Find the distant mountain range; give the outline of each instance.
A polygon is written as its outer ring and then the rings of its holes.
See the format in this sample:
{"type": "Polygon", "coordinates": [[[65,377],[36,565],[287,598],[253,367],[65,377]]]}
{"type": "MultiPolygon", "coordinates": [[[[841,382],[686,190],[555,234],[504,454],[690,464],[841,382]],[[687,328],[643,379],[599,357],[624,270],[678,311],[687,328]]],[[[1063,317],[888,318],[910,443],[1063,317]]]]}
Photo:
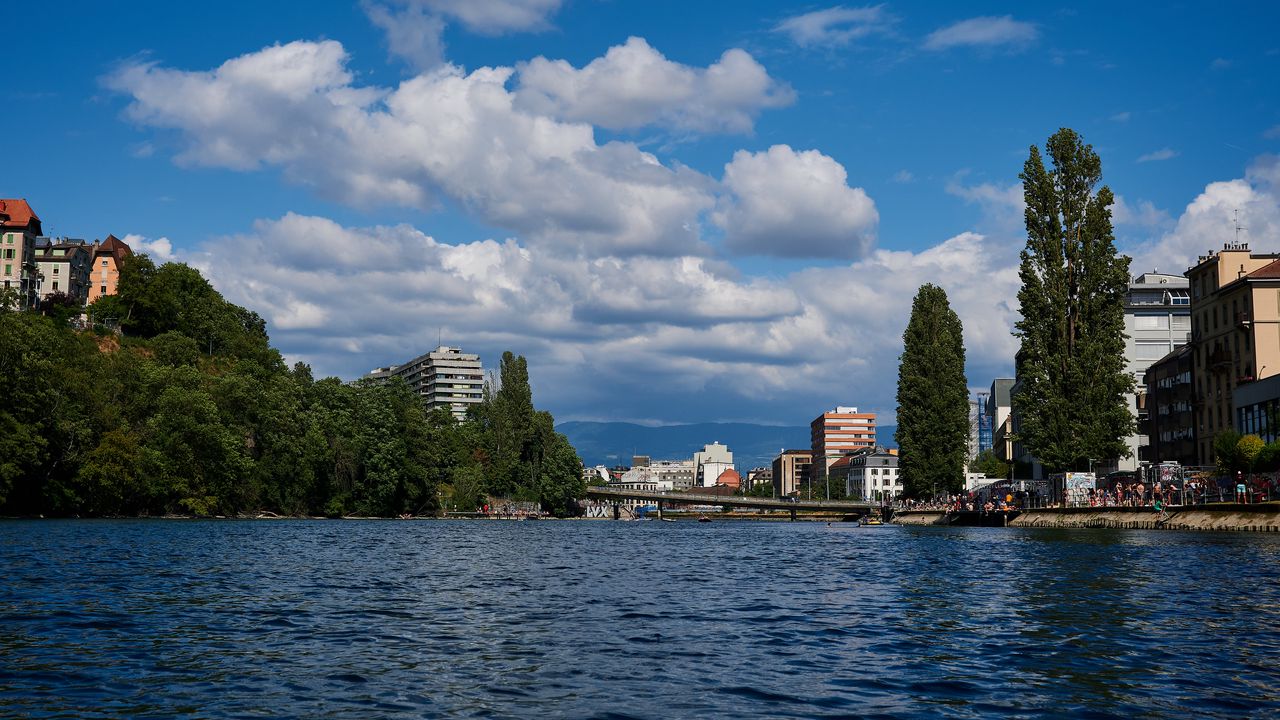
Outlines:
{"type": "MultiPolygon", "coordinates": [[[[773,426],[745,423],[706,423],[660,426],[645,426],[632,423],[569,421],[557,425],[557,430],[566,435],[586,465],[630,466],[633,455],[647,455],[656,460],[688,459],[706,444],[719,441],[733,451],[735,464],[741,470],[770,465],[781,449],[806,449],[810,447],[810,430],[808,426],[773,426]]],[[[878,444],[894,447],[894,426],[877,427],[878,444]]]]}

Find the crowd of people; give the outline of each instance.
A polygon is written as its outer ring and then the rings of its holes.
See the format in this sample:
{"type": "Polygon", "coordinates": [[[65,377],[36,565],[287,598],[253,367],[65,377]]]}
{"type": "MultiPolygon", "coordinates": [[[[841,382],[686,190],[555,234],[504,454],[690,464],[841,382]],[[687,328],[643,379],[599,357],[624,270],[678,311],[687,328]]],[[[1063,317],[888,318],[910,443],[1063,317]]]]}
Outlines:
{"type": "Polygon", "coordinates": [[[909,510],[931,510],[949,512],[999,512],[1018,509],[1022,504],[1014,494],[984,496],[977,493],[959,494],[931,500],[923,500],[903,499],[892,503],[893,508],[900,511],[909,510]]]}
{"type": "Polygon", "coordinates": [[[1280,497],[1280,485],[1276,477],[1258,476],[1249,478],[1239,477],[1233,481],[1229,478],[1203,478],[1191,475],[1180,483],[1176,480],[1165,481],[1157,480],[1148,484],[1139,479],[1126,481],[1117,479],[1113,484],[1103,481],[1103,487],[1088,491],[1088,505],[1092,507],[1154,507],[1158,509],[1167,505],[1192,505],[1216,502],[1259,503],[1280,497]]]}

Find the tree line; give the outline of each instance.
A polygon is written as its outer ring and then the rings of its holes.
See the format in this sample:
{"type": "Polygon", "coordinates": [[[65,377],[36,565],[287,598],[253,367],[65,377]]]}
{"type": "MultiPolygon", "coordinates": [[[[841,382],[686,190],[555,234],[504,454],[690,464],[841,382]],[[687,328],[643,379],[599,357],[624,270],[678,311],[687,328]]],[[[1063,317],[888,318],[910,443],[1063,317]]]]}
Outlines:
{"type": "Polygon", "coordinates": [[[532,501],[558,516],[573,513],[584,490],[580,460],[565,436],[555,431],[552,415],[534,408],[525,358],[506,352],[480,403],[463,423],[445,409],[428,410],[420,396],[401,380],[344,382],[336,378],[315,379],[305,363],[289,367],[270,343],[262,317],[225,300],[197,270],[181,263],[156,264],[140,253],[123,261],[116,295],[100,298],[87,309],[94,318],[115,318],[122,332],[75,330],[66,324],[66,312],[52,303],[45,313],[16,310],[8,297],[0,300],[0,514],[116,516],[183,514],[206,516],[268,511],[284,515],[383,516],[435,514],[443,508],[472,511],[492,497],[532,501]]]}
{"type": "MultiPolygon", "coordinates": [[[[1124,457],[1129,451],[1123,439],[1134,431],[1134,422],[1125,400],[1134,383],[1125,370],[1124,302],[1129,278],[1129,259],[1116,252],[1111,217],[1114,194],[1101,180],[1101,159],[1076,132],[1063,127],[1045,143],[1048,165],[1038,146],[1032,145],[1020,176],[1023,183],[1027,240],[1020,257],[1019,319],[1014,330],[1021,344],[1015,360],[1019,389],[1012,402],[1022,421],[1015,439],[1050,472],[1085,469],[1091,458],[1124,457]]],[[[963,474],[969,430],[963,330],[941,287],[922,285],[912,307],[899,366],[897,435],[904,492],[908,497],[929,497],[959,492],[964,486],[963,474]]],[[[970,469],[994,477],[1004,477],[1009,468],[989,451],[971,460],[970,469]]]]}

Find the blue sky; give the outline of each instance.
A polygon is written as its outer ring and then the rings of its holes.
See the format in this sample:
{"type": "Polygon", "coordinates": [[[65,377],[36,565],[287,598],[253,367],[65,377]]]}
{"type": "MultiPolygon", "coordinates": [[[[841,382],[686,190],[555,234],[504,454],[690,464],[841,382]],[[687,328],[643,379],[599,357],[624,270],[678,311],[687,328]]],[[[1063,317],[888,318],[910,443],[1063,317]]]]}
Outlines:
{"type": "Polygon", "coordinates": [[[1140,269],[1182,270],[1193,256],[1229,238],[1236,210],[1255,249],[1277,250],[1280,135],[1280,11],[1261,3],[1182,4],[1159,10],[1117,3],[1052,8],[1016,3],[787,4],[775,2],[705,3],[526,0],[370,0],[362,3],[222,4],[31,4],[10,9],[7,63],[11,107],[0,119],[11,169],[0,182],[0,196],[29,198],[50,233],[87,238],[130,235],[140,249],[200,266],[229,298],[261,312],[285,355],[346,378],[430,349],[439,334],[492,360],[505,348],[528,355],[539,402],[562,419],[805,422],[826,407],[852,404],[891,416],[901,331],[915,290],[924,281],[944,285],[966,324],[970,385],[980,387],[1011,370],[1021,207],[1017,175],[1029,147],[1064,125],[1079,130],[1103,157],[1105,180],[1124,201],[1116,213],[1118,242],[1140,269]]]}

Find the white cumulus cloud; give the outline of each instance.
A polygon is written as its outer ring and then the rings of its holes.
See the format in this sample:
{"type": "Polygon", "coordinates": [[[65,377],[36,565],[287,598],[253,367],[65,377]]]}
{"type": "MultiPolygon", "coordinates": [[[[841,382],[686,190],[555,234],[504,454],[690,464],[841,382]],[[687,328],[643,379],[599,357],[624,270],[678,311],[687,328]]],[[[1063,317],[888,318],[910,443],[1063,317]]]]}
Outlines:
{"type": "Polygon", "coordinates": [[[362,0],[362,7],[372,23],[385,33],[388,50],[392,56],[401,58],[417,71],[428,71],[444,62],[445,46],[442,33],[449,22],[459,22],[470,31],[485,35],[498,35],[510,32],[538,31],[550,28],[549,17],[559,9],[562,0],[384,0],[362,0]]]}
{"type": "Polygon", "coordinates": [[[491,358],[508,348],[529,356],[537,390],[556,409],[609,406],[621,417],[659,417],[669,421],[748,419],[792,423],[829,404],[833,386],[860,405],[891,414],[897,357],[912,298],[921,283],[942,284],[964,323],[970,363],[980,383],[1009,364],[1015,346],[1008,332],[1015,312],[1010,303],[1016,288],[1016,247],[967,232],[918,253],[880,250],[848,265],[800,271],[780,278],[741,277],[703,258],[589,258],[552,253],[510,240],[444,244],[410,226],[346,227],[323,217],[288,215],[256,222],[250,231],[216,239],[183,258],[201,268],[227,297],[264,315],[274,340],[290,359],[311,362],[318,373],[354,377],[379,365],[403,361],[430,348],[439,336],[491,358]]]}
{"type": "Polygon", "coordinates": [[[1199,256],[1222,248],[1224,244],[1235,240],[1248,241],[1254,251],[1272,253],[1280,250],[1280,158],[1272,155],[1264,155],[1251,162],[1242,178],[1210,183],[1187,205],[1170,230],[1150,241],[1128,250],[1134,258],[1133,268],[1159,267],[1178,273],[1194,264],[1199,256]],[[1243,229],[1237,237],[1237,221],[1243,229]]]}
{"type": "Polygon", "coordinates": [[[580,121],[611,129],[630,129],[653,125],[698,132],[751,132],[755,116],[763,109],[785,106],[794,101],[795,94],[787,84],[776,81],[750,54],[737,48],[726,51],[717,62],[702,70],[670,61],[641,38],[631,37],[623,44],[612,48],[579,70],[567,62],[539,57],[521,65],[516,100],[519,108],[569,121],[580,121]]]}
{"type": "Polygon", "coordinates": [[[467,73],[452,65],[405,81],[393,89],[354,85],[343,47],[332,40],[272,46],[228,61],[212,71],[191,72],[147,64],[127,64],[108,79],[109,86],[132,97],[125,114],[140,125],[176,130],[184,144],[178,163],[250,170],[265,166],[278,168],[293,182],[314,187],[320,195],[359,207],[393,204],[430,209],[441,195],[488,223],[520,233],[528,241],[608,252],[668,254],[699,253],[698,215],[713,206],[712,180],[684,167],[668,168],[632,143],[597,144],[590,125],[560,121],[516,108],[515,97],[506,87],[512,68],[483,68],[467,73]]]}
{"type": "Polygon", "coordinates": [[[166,237],[161,237],[153,240],[137,234],[127,234],[121,239],[134,253],[144,253],[161,262],[167,262],[176,258],[171,241],[166,237]]]}
{"type": "Polygon", "coordinates": [[[738,151],[725,169],[723,182],[732,194],[723,198],[714,216],[715,222],[724,229],[728,247],[738,253],[791,257],[857,258],[866,254],[874,243],[878,219],[875,204],[863,189],[848,186],[846,169],[831,158],[815,150],[797,152],[787,145],[776,145],[763,152],[738,151]]]}

